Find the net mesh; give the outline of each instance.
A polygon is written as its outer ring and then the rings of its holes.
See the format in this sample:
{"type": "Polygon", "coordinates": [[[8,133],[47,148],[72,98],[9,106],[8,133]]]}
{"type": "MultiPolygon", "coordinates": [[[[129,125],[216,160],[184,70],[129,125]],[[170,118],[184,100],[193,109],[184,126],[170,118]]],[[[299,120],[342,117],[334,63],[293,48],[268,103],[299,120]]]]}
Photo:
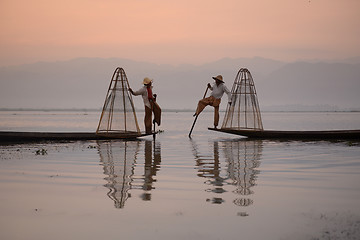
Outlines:
{"type": "Polygon", "coordinates": [[[131,95],[128,90],[129,88],[129,84],[125,72],[122,68],[117,68],[114,72],[106,97],[102,112],[99,123],[96,133],[99,135],[108,136],[119,136],[129,134],[140,134],[140,130],[138,124],[134,107],[133,102],[131,95]]]}
{"type": "Polygon", "coordinates": [[[223,129],[227,128],[236,129],[263,130],[263,128],[259,106],[255,87],[252,76],[248,69],[242,67],[239,71],[236,77],[231,91],[232,95],[232,104],[227,106],[226,112],[222,126],[223,129]]]}

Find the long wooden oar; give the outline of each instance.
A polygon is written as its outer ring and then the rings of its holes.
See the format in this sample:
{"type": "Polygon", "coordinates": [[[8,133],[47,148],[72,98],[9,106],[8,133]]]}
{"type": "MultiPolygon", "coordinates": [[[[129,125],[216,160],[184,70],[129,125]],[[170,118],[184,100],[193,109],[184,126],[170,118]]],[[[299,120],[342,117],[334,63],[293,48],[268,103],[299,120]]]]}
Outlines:
{"type": "MultiPolygon", "coordinates": [[[[195,125],[196,122],[199,115],[198,113],[195,118],[190,131],[188,136],[190,137],[188,138],[191,138],[191,134],[195,125]]],[[[206,90],[204,94],[203,99],[205,98],[209,87],[207,86],[206,90]]]]}

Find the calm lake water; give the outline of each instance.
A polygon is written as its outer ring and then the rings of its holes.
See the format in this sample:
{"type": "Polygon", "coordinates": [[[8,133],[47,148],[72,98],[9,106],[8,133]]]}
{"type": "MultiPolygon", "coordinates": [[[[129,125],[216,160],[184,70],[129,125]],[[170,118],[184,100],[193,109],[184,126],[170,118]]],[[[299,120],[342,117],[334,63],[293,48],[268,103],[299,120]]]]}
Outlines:
{"type": "MultiPolygon", "coordinates": [[[[360,239],[360,141],[299,141],[249,140],[238,136],[208,131],[212,124],[213,112],[205,112],[199,117],[191,140],[187,136],[193,121],[192,112],[164,112],[160,129],[165,130],[154,139],[150,136],[134,141],[88,141],[6,144],[0,145],[0,239],[206,239],[360,239]]],[[[0,130],[31,131],[95,131],[99,118],[99,112],[45,112],[23,111],[16,112],[2,111],[0,115],[0,130]]],[[[262,116],[265,129],[293,130],[360,129],[360,113],[291,113],[265,112],[262,116]]],[[[139,125],[143,129],[143,112],[138,112],[139,125]]]]}

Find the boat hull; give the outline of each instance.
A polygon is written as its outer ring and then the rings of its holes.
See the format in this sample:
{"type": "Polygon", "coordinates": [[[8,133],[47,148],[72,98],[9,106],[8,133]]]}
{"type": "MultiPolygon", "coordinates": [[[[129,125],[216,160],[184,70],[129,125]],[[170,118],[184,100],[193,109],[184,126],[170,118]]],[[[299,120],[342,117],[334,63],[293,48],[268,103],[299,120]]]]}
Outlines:
{"type": "Polygon", "coordinates": [[[134,139],[140,137],[155,134],[157,132],[148,134],[144,133],[135,133],[117,134],[111,136],[99,135],[94,132],[22,132],[4,131],[0,131],[0,142],[15,142],[38,141],[47,141],[52,140],[56,141],[77,140],[91,140],[114,139],[134,139]]]}
{"type": "Polygon", "coordinates": [[[266,130],[254,130],[232,129],[223,129],[207,128],[210,130],[238,135],[244,136],[249,138],[268,139],[316,139],[320,140],[325,139],[335,139],[333,140],[342,139],[353,139],[360,140],[360,130],[338,130],[316,131],[288,131],[266,130]]]}

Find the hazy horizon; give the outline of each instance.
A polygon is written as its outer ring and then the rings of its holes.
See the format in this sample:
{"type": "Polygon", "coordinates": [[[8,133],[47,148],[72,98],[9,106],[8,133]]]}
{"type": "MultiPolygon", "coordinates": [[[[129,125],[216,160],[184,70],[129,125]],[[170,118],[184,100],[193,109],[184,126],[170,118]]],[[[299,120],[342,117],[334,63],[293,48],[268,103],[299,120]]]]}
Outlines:
{"type": "Polygon", "coordinates": [[[4,65],[0,65],[0,68],[7,68],[23,66],[38,64],[47,63],[65,63],[73,61],[84,60],[88,59],[93,60],[93,59],[110,60],[119,60],[130,61],[136,63],[141,63],[152,64],[158,66],[167,66],[175,68],[185,66],[192,66],[196,67],[204,65],[211,64],[218,62],[230,60],[253,60],[260,59],[267,60],[276,61],[284,63],[296,63],[300,62],[319,63],[347,63],[356,64],[360,63],[360,54],[359,56],[355,56],[343,58],[330,58],[326,59],[318,58],[302,58],[291,60],[284,60],[268,57],[259,56],[243,57],[229,57],[225,56],[217,58],[211,61],[207,61],[195,63],[188,62],[180,63],[158,63],[151,61],[142,60],[140,59],[124,58],[120,56],[118,57],[84,57],[86,56],[73,57],[66,59],[41,60],[37,60],[30,62],[15,64],[4,65]]]}
{"type": "MultiPolygon", "coordinates": [[[[227,58],[201,65],[158,65],[147,62],[138,62],[127,59],[117,58],[79,58],[67,61],[45,62],[0,68],[0,108],[70,109],[72,108],[81,109],[101,108],[112,74],[117,67],[124,68],[131,87],[135,89],[142,87],[142,79],[147,76],[154,80],[154,92],[158,94],[158,101],[163,109],[193,109],[202,95],[208,82],[213,82],[212,77],[219,74],[223,75],[226,87],[231,88],[238,69],[245,67],[249,69],[253,77],[256,87],[261,108],[268,107],[279,109],[296,110],[355,110],[359,109],[360,71],[360,63],[359,58],[342,62],[337,61],[333,62],[295,62],[289,63],[257,57],[258,58],[241,58],[235,59],[227,58]]],[[[143,107],[142,98],[134,97],[135,106],[140,109],[143,107]]],[[[221,105],[221,109],[226,108],[226,98],[221,105]]]]}

